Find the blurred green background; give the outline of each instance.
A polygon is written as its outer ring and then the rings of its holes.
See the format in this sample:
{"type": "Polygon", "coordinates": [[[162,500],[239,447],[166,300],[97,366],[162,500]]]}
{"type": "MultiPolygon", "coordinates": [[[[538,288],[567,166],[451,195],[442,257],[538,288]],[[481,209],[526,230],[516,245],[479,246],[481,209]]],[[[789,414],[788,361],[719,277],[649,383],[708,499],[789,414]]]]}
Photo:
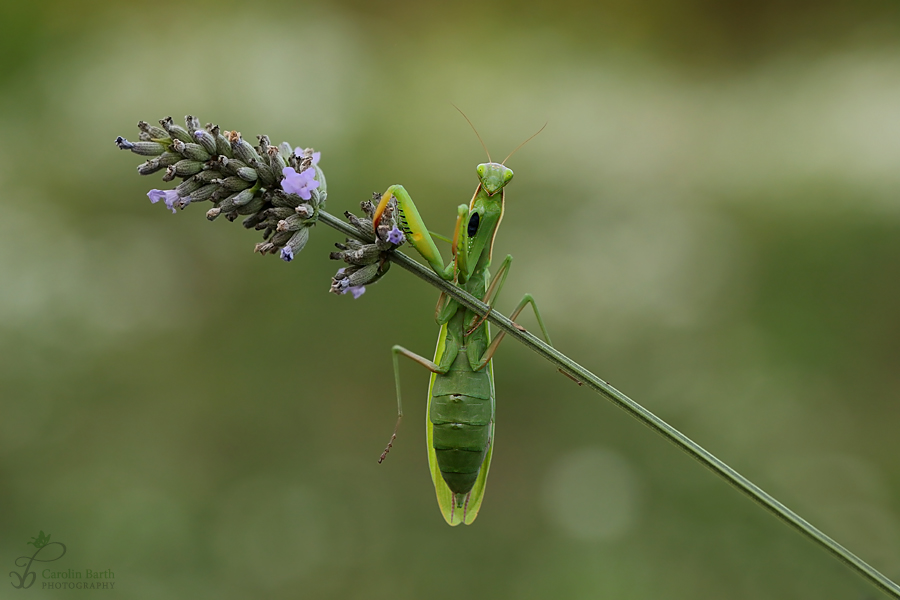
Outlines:
{"type": "MultiPolygon", "coordinates": [[[[894,579],[900,578],[900,440],[896,433],[900,370],[900,6],[893,2],[608,1],[244,3],[5,2],[0,9],[0,563],[10,569],[40,529],[69,547],[61,568],[114,570],[117,596],[132,598],[730,598],[875,598],[877,590],[604,400],[576,386],[512,341],[494,359],[498,405],[496,448],[485,503],[475,525],[450,529],[440,516],[427,468],[423,426],[428,373],[403,363],[407,418],[387,463],[375,464],[396,418],[389,346],[398,342],[427,356],[435,341],[434,291],[398,268],[358,300],[326,293],[337,264],[326,259],[339,234],[320,226],[293,264],[251,253],[259,235],[223,220],[208,224],[199,205],[173,215],[144,195],[161,177],[136,175],[141,158],[114,148],[115,135],[137,138],[136,121],[191,114],[231,129],[321,150],[331,212],[339,214],[394,182],[406,185],[432,229],[449,234],[458,203],[469,201],[484,152],[451,101],[467,112],[497,160],[548,121],[547,128],[509,161],[516,174],[495,252],[517,257],[499,305],[506,313],[526,291],[536,295],[556,346],[660,415],[894,579]]],[[[88,592],[44,591],[4,591],[2,597],[57,597],[88,592]]]]}

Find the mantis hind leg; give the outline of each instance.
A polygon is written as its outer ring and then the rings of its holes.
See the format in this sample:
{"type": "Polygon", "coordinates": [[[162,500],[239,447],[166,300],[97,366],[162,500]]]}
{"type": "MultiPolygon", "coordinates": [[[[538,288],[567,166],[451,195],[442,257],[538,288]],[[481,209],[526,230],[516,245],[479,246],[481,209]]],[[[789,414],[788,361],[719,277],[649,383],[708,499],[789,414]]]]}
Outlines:
{"type": "Polygon", "coordinates": [[[399,345],[392,346],[392,356],[396,390],[398,414],[396,423],[391,437],[386,447],[378,460],[379,465],[384,461],[392,446],[396,438],[403,417],[401,391],[401,383],[400,379],[398,355],[403,355],[423,366],[433,373],[445,374],[448,369],[437,365],[433,362],[399,345]]]}

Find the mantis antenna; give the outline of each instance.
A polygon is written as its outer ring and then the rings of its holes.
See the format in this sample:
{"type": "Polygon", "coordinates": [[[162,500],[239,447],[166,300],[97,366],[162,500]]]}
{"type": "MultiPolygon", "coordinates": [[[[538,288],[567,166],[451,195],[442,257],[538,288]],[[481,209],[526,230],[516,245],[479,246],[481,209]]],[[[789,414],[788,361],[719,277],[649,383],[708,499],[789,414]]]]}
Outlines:
{"type": "Polygon", "coordinates": [[[528,142],[542,132],[545,127],[547,126],[548,122],[544,122],[546,123],[534,134],[520,144],[505,158],[501,164],[505,165],[506,160],[507,160],[517,151],[528,142]]]}
{"type": "Polygon", "coordinates": [[[472,128],[480,142],[488,157],[488,161],[492,162],[489,152],[485,144],[480,136],[477,131],[474,125],[461,109],[451,102],[451,105],[462,115],[472,128]]]}

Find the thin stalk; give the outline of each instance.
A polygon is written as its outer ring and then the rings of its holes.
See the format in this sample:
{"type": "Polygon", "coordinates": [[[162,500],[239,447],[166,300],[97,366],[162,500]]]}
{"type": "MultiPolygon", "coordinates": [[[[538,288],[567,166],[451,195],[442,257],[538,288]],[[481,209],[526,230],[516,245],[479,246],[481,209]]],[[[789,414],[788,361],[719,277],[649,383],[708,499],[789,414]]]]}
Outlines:
{"type": "MultiPolygon", "coordinates": [[[[510,320],[464,290],[438,277],[433,271],[406,255],[396,250],[389,255],[391,261],[442,291],[476,314],[487,315],[487,320],[579,382],[585,384],[655,431],[767,510],[810,539],[821,546],[889,595],[900,600],[900,586],[808,522],[695,442],[602,379],[530,333],[518,327],[510,320]]],[[[319,220],[350,237],[371,243],[372,237],[354,226],[320,210],[319,220]]]]}

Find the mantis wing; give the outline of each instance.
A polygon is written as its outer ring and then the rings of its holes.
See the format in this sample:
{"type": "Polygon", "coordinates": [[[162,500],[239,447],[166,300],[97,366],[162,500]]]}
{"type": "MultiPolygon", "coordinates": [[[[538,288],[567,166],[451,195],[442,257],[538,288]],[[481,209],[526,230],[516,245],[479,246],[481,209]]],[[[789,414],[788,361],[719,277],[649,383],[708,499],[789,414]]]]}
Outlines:
{"type": "MultiPolygon", "coordinates": [[[[454,495],[445,482],[438,466],[433,445],[433,425],[430,419],[431,397],[436,375],[432,373],[428,393],[428,399],[426,415],[426,430],[428,458],[431,475],[440,509],[447,523],[453,527],[461,523],[468,525],[472,523],[477,516],[482,502],[488,473],[492,456],[494,436],[494,425],[492,421],[490,440],[485,458],[474,486],[467,496],[464,508],[460,509],[454,507],[454,495]]],[[[440,332],[434,360],[434,364],[439,364],[443,354],[447,329],[447,325],[443,324],[440,332]]],[[[492,360],[487,365],[491,383],[491,393],[492,415],[495,411],[495,396],[492,366],[492,360]]]]}

